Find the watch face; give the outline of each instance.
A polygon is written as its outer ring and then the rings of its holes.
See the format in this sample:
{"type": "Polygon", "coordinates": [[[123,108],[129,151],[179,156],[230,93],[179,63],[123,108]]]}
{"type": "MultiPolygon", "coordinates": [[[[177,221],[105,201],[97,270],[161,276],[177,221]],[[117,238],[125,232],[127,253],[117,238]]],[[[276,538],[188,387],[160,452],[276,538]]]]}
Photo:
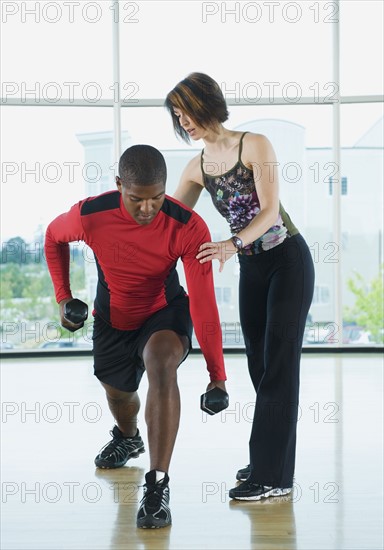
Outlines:
{"type": "Polygon", "coordinates": [[[243,244],[241,239],[238,237],[234,237],[233,236],[232,241],[234,244],[236,248],[242,248],[243,244]]]}

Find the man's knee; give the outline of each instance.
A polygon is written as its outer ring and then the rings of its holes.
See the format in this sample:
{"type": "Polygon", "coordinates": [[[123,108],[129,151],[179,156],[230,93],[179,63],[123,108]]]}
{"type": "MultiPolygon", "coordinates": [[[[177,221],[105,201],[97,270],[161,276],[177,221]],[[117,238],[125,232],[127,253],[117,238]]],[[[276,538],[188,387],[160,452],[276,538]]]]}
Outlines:
{"type": "Polygon", "coordinates": [[[113,387],[108,384],[101,382],[101,383],[105,390],[108,400],[116,402],[129,402],[137,400],[137,392],[127,392],[117,389],[113,387]]]}
{"type": "Polygon", "coordinates": [[[150,364],[169,365],[174,365],[178,366],[185,354],[187,346],[187,337],[178,335],[177,333],[171,330],[162,330],[151,335],[143,351],[143,358],[146,369],[150,364]]]}
{"type": "Polygon", "coordinates": [[[151,336],[146,345],[143,352],[143,358],[148,377],[151,379],[165,382],[169,382],[176,379],[177,375],[177,368],[187,353],[188,345],[188,338],[180,336],[173,331],[167,330],[163,330],[155,333],[151,336]]]}

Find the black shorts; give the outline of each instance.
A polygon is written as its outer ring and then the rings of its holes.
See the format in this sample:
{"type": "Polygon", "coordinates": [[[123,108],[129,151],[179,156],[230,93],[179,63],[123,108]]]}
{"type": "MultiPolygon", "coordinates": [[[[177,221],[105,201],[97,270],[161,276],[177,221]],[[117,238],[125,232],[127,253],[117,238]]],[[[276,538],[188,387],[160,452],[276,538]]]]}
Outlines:
{"type": "MultiPolygon", "coordinates": [[[[95,314],[94,320],[93,335],[94,374],[102,382],[122,391],[133,392],[137,390],[145,368],[142,356],[145,345],[152,334],[161,330],[172,330],[180,335],[186,335],[189,339],[189,352],[191,348],[192,330],[192,322],[189,309],[189,300],[187,296],[183,295],[177,297],[165,307],[154,314],[138,329],[130,331],[115,329],[105,322],[99,315],[95,314]]],[[[187,353],[183,360],[187,357],[187,353]]]]}

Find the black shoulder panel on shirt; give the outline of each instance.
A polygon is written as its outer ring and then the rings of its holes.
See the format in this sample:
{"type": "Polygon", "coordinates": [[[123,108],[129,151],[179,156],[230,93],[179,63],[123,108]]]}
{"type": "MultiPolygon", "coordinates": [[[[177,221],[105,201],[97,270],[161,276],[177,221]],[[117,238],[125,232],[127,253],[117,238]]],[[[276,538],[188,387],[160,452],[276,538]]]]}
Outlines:
{"type": "Polygon", "coordinates": [[[113,192],[108,192],[87,200],[83,204],[81,208],[81,215],[87,215],[92,214],[103,211],[115,209],[120,207],[120,194],[118,190],[113,192]]]}
{"type": "Polygon", "coordinates": [[[183,207],[177,203],[172,201],[167,198],[165,198],[163,205],[161,209],[165,214],[171,217],[177,221],[184,224],[188,223],[192,215],[191,211],[183,207]]]}

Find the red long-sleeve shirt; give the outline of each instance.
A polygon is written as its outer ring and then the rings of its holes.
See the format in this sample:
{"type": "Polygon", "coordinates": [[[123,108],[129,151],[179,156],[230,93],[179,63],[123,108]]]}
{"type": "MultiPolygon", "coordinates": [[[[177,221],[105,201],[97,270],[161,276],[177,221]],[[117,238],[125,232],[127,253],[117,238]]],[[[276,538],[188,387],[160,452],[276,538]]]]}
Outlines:
{"type": "Polygon", "coordinates": [[[94,307],[96,312],[113,327],[122,330],[133,330],[138,328],[154,313],[164,307],[182,291],[175,265],[180,257],[183,262],[190,303],[190,310],[195,332],[206,361],[211,380],[226,380],[222,348],[222,335],[214,291],[211,262],[200,264],[196,257],[199,246],[203,243],[211,240],[208,228],[199,215],[174,199],[166,195],[162,208],[150,224],[141,226],[128,213],[117,190],[90,197],[74,205],[68,212],[61,215],[51,222],[47,229],[45,243],[45,251],[48,267],[52,278],[57,302],[71,297],[69,274],[69,242],[84,241],[94,252],[98,273],[98,284],[94,307]]]}

